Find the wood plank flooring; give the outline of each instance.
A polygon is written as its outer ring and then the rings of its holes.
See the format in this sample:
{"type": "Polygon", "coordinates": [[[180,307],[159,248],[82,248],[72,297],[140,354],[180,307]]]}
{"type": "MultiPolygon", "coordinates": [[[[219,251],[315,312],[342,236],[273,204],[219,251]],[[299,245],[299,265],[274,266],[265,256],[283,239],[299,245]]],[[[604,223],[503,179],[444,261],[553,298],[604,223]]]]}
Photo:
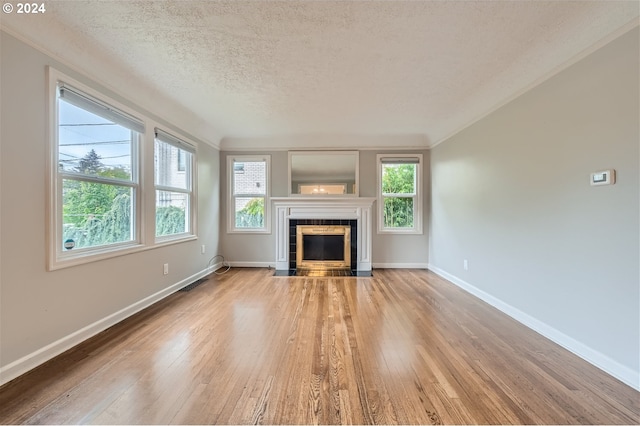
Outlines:
{"type": "Polygon", "coordinates": [[[640,394],[432,273],[424,270],[376,270],[371,278],[335,277],[276,277],[267,269],[232,269],[224,275],[213,276],[189,292],[179,292],[89,340],[0,389],[0,423],[189,424],[638,424],[640,420],[640,394]]]}

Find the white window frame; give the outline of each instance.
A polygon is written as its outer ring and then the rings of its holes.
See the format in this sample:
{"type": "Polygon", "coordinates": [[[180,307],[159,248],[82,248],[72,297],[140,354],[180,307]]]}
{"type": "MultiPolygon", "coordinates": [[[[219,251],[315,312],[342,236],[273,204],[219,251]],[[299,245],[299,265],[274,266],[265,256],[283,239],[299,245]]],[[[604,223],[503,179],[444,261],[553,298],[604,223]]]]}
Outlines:
{"type": "Polygon", "coordinates": [[[422,188],[423,154],[414,154],[404,153],[402,154],[377,154],[376,158],[377,162],[377,204],[378,208],[377,223],[378,223],[377,230],[378,234],[423,234],[423,192],[422,188]],[[416,161],[415,190],[414,194],[399,194],[398,197],[409,197],[413,198],[414,227],[410,228],[392,228],[384,226],[384,198],[393,197],[393,194],[383,194],[382,189],[382,168],[385,161],[393,161],[402,163],[403,159],[416,161]]]}
{"type": "Polygon", "coordinates": [[[229,155],[227,158],[227,195],[227,233],[236,233],[271,234],[271,216],[270,189],[271,185],[270,170],[271,155],[229,155]],[[235,197],[256,197],[256,194],[235,194],[235,183],[234,162],[260,162],[265,161],[265,176],[264,227],[260,228],[237,228],[235,225],[235,197]]]}
{"type": "Polygon", "coordinates": [[[49,158],[47,174],[49,182],[47,206],[47,228],[48,270],[54,270],[112,257],[140,250],[143,246],[142,235],[142,196],[141,173],[141,146],[145,131],[145,123],[136,112],[123,105],[111,98],[48,66],[47,71],[47,115],[49,119],[48,134],[48,154],[49,158]],[[137,136],[132,141],[132,181],[126,181],[97,177],[76,176],[73,172],[60,172],[58,168],[59,146],[58,122],[59,118],[58,108],[60,88],[63,86],[73,89],[102,107],[113,108],[115,114],[121,114],[131,119],[140,127],[137,131],[137,136]],[[132,188],[132,241],[68,250],[62,248],[63,228],[63,217],[62,184],[64,178],[128,186],[132,188]]]}
{"type": "Polygon", "coordinates": [[[196,188],[197,150],[195,146],[181,138],[175,136],[156,127],[154,137],[154,152],[155,150],[155,140],[162,142],[175,147],[191,154],[191,161],[185,161],[185,170],[182,171],[177,168],[178,173],[184,173],[186,177],[187,188],[159,185],[155,181],[155,169],[156,165],[154,163],[154,218],[156,217],[157,203],[157,195],[158,191],[163,191],[183,193],[188,195],[189,204],[187,214],[185,218],[187,222],[187,232],[161,236],[157,236],[156,228],[157,224],[154,221],[154,229],[155,241],[159,243],[178,240],[193,239],[196,234],[197,221],[196,188]]]}

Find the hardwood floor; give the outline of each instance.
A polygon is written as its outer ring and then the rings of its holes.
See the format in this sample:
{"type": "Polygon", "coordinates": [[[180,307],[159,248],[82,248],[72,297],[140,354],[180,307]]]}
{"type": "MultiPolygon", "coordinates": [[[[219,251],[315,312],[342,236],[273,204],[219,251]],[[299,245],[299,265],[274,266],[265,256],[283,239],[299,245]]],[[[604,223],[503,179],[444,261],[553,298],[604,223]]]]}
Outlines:
{"type": "Polygon", "coordinates": [[[554,424],[638,424],[640,420],[640,394],[432,273],[421,270],[376,270],[371,278],[331,277],[276,277],[267,269],[231,269],[226,275],[214,276],[189,292],[179,292],[93,338],[0,389],[0,419],[1,423],[200,424],[554,424]]]}

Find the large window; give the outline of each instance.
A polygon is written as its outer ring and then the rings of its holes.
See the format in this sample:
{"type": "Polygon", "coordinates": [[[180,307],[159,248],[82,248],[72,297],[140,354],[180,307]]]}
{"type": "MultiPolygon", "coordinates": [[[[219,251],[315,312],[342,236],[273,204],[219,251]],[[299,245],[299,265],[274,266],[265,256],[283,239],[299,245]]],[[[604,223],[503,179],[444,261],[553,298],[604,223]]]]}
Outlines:
{"type": "Polygon", "coordinates": [[[193,234],[193,222],[192,218],[193,206],[193,168],[195,151],[194,147],[182,140],[160,130],[156,128],[155,137],[154,161],[156,198],[156,213],[155,232],[156,238],[174,238],[193,234]]]}
{"type": "Polygon", "coordinates": [[[140,134],[144,133],[144,125],[142,121],[118,108],[107,99],[100,99],[70,84],[58,80],[55,84],[54,115],[52,146],[52,218],[52,250],[55,254],[54,263],[130,246],[139,242],[137,205],[139,196],[138,154],[140,134]]]}
{"type": "Polygon", "coordinates": [[[53,270],[73,266],[196,238],[196,170],[196,147],[185,139],[171,135],[157,128],[160,124],[91,87],[48,66],[47,71],[48,97],[47,110],[49,119],[48,136],[49,167],[47,171],[49,187],[47,205],[47,268],[53,270]]]}
{"type": "Polygon", "coordinates": [[[378,231],[382,233],[386,232],[401,233],[422,233],[421,180],[422,154],[400,154],[398,155],[378,155],[378,231]]]}
{"type": "Polygon", "coordinates": [[[269,205],[269,178],[270,156],[229,156],[227,166],[229,185],[229,199],[228,232],[270,232],[269,205]]]}

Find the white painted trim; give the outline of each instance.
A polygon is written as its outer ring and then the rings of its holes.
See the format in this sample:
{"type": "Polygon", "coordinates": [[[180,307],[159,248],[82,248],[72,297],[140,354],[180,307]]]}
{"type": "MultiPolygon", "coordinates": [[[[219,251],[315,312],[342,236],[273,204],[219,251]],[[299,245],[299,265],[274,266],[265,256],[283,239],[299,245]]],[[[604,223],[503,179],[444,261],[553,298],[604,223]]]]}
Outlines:
{"type": "Polygon", "coordinates": [[[46,66],[46,75],[47,151],[46,173],[47,177],[46,232],[47,268],[52,271],[148,250],[163,246],[197,239],[198,161],[197,162],[198,143],[186,136],[180,131],[171,133],[195,147],[192,159],[192,183],[189,195],[191,199],[190,209],[191,231],[187,233],[159,238],[155,238],[155,229],[149,226],[146,215],[150,210],[155,218],[155,189],[149,191],[145,189],[154,187],[148,183],[153,181],[153,167],[147,167],[153,163],[154,142],[155,133],[149,129],[166,127],[127,105],[123,104],[93,88],[94,83],[86,84],[50,66],[46,66]],[[145,133],[140,133],[136,142],[137,148],[132,162],[137,179],[130,183],[124,182],[134,190],[136,233],[134,240],[129,242],[77,249],[72,252],[63,250],[59,243],[62,239],[62,228],[61,177],[56,168],[58,156],[58,102],[57,89],[60,82],[66,83],[85,93],[138,119],[145,124],[145,133]],[[146,176],[145,169],[151,174],[146,176]]]}
{"type": "Polygon", "coordinates": [[[271,187],[271,154],[260,154],[256,155],[227,155],[227,168],[226,172],[227,178],[227,234],[271,234],[271,205],[270,201],[271,187]],[[235,199],[234,188],[235,184],[234,163],[235,159],[244,162],[265,162],[265,192],[264,196],[255,195],[257,197],[264,197],[264,228],[237,228],[235,225],[235,199]]]}
{"type": "Polygon", "coordinates": [[[226,263],[232,267],[249,268],[269,268],[269,267],[273,268],[274,262],[265,262],[245,261],[225,261],[225,264],[226,263]]]}
{"type": "Polygon", "coordinates": [[[372,267],[372,215],[371,208],[365,208],[359,207],[357,210],[359,219],[357,222],[357,229],[358,235],[357,244],[358,251],[357,255],[359,263],[358,268],[362,268],[363,271],[370,271],[372,267]]]}
{"type": "Polygon", "coordinates": [[[635,389],[640,391],[640,372],[631,369],[586,345],[563,333],[543,322],[495,297],[457,277],[429,263],[428,269],[438,275],[511,317],[529,328],[561,346],[593,365],[635,389]]]}
{"type": "Polygon", "coordinates": [[[423,211],[423,191],[422,186],[423,174],[423,155],[420,153],[399,153],[395,154],[389,153],[376,155],[377,179],[377,234],[423,235],[423,217],[425,213],[423,211]],[[415,179],[415,195],[413,196],[414,204],[414,228],[384,228],[384,196],[382,192],[382,159],[390,157],[405,158],[409,159],[418,158],[415,179]]]}
{"type": "Polygon", "coordinates": [[[375,198],[371,197],[328,196],[326,197],[274,197],[270,200],[273,201],[276,213],[276,260],[275,265],[277,270],[289,270],[289,219],[355,219],[358,223],[357,247],[358,247],[357,271],[371,271],[371,242],[372,238],[371,211],[375,198]]]}
{"type": "Polygon", "coordinates": [[[31,353],[5,366],[0,367],[0,386],[35,368],[88,339],[113,326],[131,316],[154,304],[184,287],[220,268],[223,264],[219,263],[209,267],[139,301],[85,327],[74,332],[31,353]]]}
{"type": "Polygon", "coordinates": [[[373,264],[373,268],[376,269],[428,269],[428,263],[381,263],[377,262],[373,264]]]}
{"type": "MultiPolygon", "coordinates": [[[[358,152],[365,151],[406,151],[427,150],[431,149],[429,145],[390,145],[388,144],[374,145],[359,144],[355,143],[342,146],[328,145],[305,145],[304,147],[292,143],[290,144],[263,142],[263,139],[257,138],[253,139],[249,138],[240,145],[234,146],[223,138],[221,142],[221,148],[219,148],[221,152],[250,152],[261,151],[278,152],[294,150],[297,151],[305,150],[316,151],[324,151],[357,150],[358,152]]],[[[365,134],[359,136],[370,136],[365,134]]]]}
{"type": "Polygon", "coordinates": [[[299,150],[320,151],[331,150],[335,151],[350,150],[368,151],[383,150],[421,150],[428,149],[429,142],[426,134],[410,134],[376,135],[362,133],[350,134],[291,134],[275,135],[271,137],[254,137],[246,138],[224,137],[220,142],[220,151],[278,151],[299,150]]]}

